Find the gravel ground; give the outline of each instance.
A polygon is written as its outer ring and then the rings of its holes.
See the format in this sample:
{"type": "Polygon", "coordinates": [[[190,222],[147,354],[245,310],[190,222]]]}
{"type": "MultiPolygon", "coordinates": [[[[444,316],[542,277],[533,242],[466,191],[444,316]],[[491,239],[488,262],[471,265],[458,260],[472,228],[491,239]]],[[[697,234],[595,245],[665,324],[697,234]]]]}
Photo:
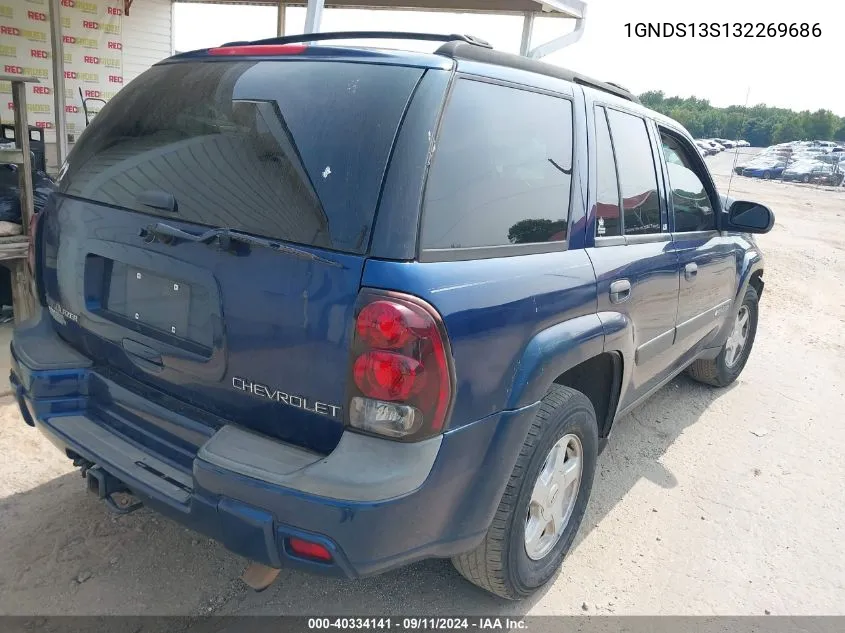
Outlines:
{"type": "MultiPolygon", "coordinates": [[[[575,545],[556,581],[532,600],[506,604],[465,583],[446,561],[427,561],[390,574],[355,582],[327,579],[284,570],[275,585],[261,594],[248,591],[238,579],[245,562],[212,542],[146,510],[118,518],[84,491],[83,480],[43,436],[24,425],[9,398],[0,402],[0,544],[0,614],[313,614],[317,613],[648,614],[845,614],[845,561],[840,552],[843,538],[845,455],[845,302],[841,288],[845,273],[845,191],[733,177],[730,195],[768,203],[778,216],[774,230],[758,240],[768,259],[756,346],[738,383],[718,392],[680,376],[639,409],[618,422],[607,450],[602,456],[589,509],[575,545]]],[[[725,153],[707,159],[722,191],[726,189],[734,154],[725,153]]]]}

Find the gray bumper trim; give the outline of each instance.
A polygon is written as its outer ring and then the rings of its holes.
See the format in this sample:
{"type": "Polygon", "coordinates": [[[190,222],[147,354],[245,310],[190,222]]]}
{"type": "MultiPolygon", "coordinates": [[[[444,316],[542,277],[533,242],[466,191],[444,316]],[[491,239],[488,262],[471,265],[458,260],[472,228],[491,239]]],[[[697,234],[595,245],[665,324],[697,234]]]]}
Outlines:
{"type": "Polygon", "coordinates": [[[24,365],[33,370],[85,369],[92,365],[92,361],[74,349],[60,338],[53,326],[53,322],[46,308],[39,308],[35,315],[17,326],[13,332],[12,342],[16,355],[24,365]]]}
{"type": "Polygon", "coordinates": [[[197,458],[221,468],[269,483],[332,499],[365,502],[381,501],[405,495],[419,488],[428,477],[440,448],[442,436],[414,443],[403,443],[345,431],[332,454],[323,456],[228,424],[222,428],[200,448],[197,458]]]}
{"type": "Polygon", "coordinates": [[[72,416],[57,416],[50,419],[49,424],[73,442],[90,452],[97,462],[117,478],[124,479],[127,475],[178,503],[185,504],[189,501],[193,482],[190,476],[138,448],[86,417],[78,415],[72,416]]]}

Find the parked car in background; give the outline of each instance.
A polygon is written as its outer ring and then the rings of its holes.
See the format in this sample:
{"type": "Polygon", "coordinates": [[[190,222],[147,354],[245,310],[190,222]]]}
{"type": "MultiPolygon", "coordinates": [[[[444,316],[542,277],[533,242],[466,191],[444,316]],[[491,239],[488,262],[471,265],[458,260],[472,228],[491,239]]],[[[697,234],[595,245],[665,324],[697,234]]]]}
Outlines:
{"type": "Polygon", "coordinates": [[[703,151],[705,156],[713,155],[719,153],[719,150],[708,142],[700,139],[695,141],[697,147],[703,151]]]}
{"type": "Polygon", "coordinates": [[[819,156],[828,153],[826,149],[819,147],[806,147],[808,148],[803,148],[793,153],[799,154],[803,156],[819,156]]]}
{"type": "Polygon", "coordinates": [[[755,162],[749,163],[742,171],[743,176],[766,179],[778,178],[783,172],[787,165],[787,161],[782,159],[770,158],[766,158],[755,162]]]}
{"type": "Polygon", "coordinates": [[[731,140],[724,139],[718,138],[720,139],[713,139],[721,145],[726,149],[732,149],[736,146],[735,142],[731,140]]]}
{"type": "Polygon", "coordinates": [[[737,140],[736,143],[737,147],[749,147],[750,145],[749,141],[743,140],[737,140]]]}
{"type": "Polygon", "coordinates": [[[845,160],[845,152],[828,153],[816,156],[815,160],[823,163],[835,165],[839,164],[841,161],[845,160]]]}
{"type": "Polygon", "coordinates": [[[821,184],[837,186],[841,184],[845,178],[845,174],[838,165],[823,164],[814,168],[810,176],[810,181],[821,184]]]}
{"type": "Polygon", "coordinates": [[[793,181],[809,183],[814,170],[825,167],[824,163],[810,159],[799,160],[789,165],[782,173],[782,179],[785,181],[793,181]]]}
{"type": "Polygon", "coordinates": [[[817,160],[801,160],[789,165],[783,172],[782,177],[783,181],[796,181],[806,183],[817,183],[831,185],[838,185],[842,183],[843,175],[845,175],[845,163],[830,163],[817,160]]]}

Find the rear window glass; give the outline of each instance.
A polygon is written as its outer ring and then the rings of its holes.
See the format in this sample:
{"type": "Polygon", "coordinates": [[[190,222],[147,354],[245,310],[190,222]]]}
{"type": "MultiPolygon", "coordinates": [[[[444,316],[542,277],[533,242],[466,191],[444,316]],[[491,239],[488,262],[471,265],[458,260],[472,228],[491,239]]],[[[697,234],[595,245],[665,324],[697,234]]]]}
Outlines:
{"type": "Polygon", "coordinates": [[[512,245],[566,240],[570,197],[572,153],[572,106],[568,99],[472,80],[458,80],[443,118],[425,195],[421,242],[424,249],[442,249],[512,245]]]}
{"type": "Polygon", "coordinates": [[[398,66],[312,61],[226,61],[170,63],[152,68],[126,86],[96,117],[72,152],[60,186],[64,193],[137,211],[215,227],[224,227],[288,241],[354,253],[365,251],[383,176],[394,137],[405,107],[422,70],[398,66]],[[161,191],[174,196],[176,212],[148,205],[161,191]]]}
{"type": "Polygon", "coordinates": [[[661,232],[661,215],[656,172],[646,124],[642,118],[614,110],[608,110],[607,113],[615,151],[624,213],[624,231],[626,235],[641,235],[661,232]]]}

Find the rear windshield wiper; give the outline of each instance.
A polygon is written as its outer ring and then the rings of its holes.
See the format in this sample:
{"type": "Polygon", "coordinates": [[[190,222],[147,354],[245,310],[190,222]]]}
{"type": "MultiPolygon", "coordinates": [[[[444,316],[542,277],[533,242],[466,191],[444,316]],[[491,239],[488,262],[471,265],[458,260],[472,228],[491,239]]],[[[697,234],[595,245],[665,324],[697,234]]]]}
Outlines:
{"type": "Polygon", "coordinates": [[[214,228],[199,234],[192,233],[164,223],[156,223],[141,230],[141,237],[148,241],[158,240],[166,244],[170,244],[180,241],[209,244],[217,242],[223,250],[232,250],[232,242],[267,248],[282,252],[301,258],[319,262],[333,266],[342,267],[339,262],[317,255],[307,250],[280,243],[274,240],[254,236],[227,228],[214,228]]]}

